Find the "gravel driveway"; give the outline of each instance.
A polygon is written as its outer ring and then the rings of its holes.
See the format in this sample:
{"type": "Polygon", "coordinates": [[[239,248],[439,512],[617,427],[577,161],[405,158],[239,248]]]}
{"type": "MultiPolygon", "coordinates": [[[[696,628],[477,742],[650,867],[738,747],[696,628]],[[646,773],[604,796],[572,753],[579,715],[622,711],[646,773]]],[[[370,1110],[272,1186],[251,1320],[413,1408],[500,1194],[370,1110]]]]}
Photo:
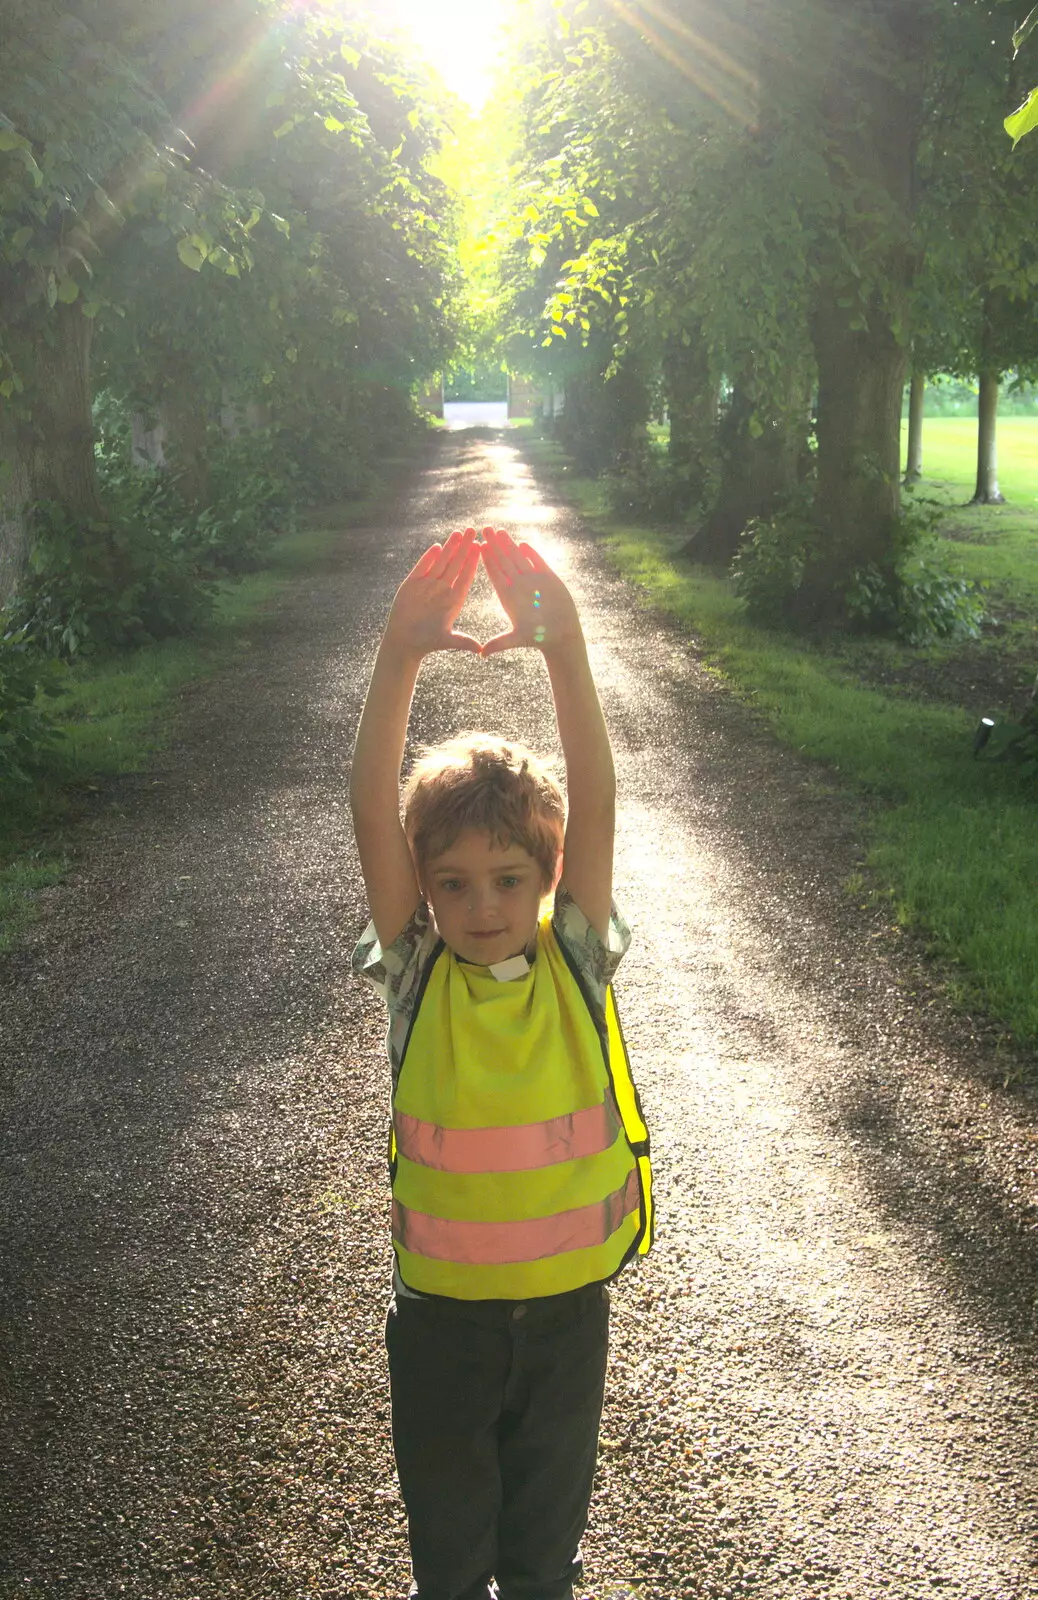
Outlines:
{"type": "MultiPolygon", "coordinates": [[[[586,1557],[593,1600],[706,1596],[1038,1598],[1038,1458],[1034,1359],[1038,1322],[1038,1102],[1001,1088],[1014,1069],[994,1033],[948,1011],[917,949],[843,891],[860,855],[860,816],[820,771],[781,751],[670,627],[640,611],[630,587],[610,574],[574,513],[538,488],[508,438],[440,437],[381,525],[349,531],[329,568],[299,582],[241,666],[187,696],[181,740],[88,829],[75,876],[53,895],[25,950],[1,965],[0,1301],[0,1595],[5,1600],[402,1600],[407,1588],[406,1537],[391,1465],[382,1335],[389,1267],[384,1146],[388,1091],[379,1004],[346,976],[349,950],[366,917],[345,802],[348,759],[370,661],[395,584],[431,535],[488,519],[535,538],[578,592],[614,742],[621,788],[616,894],[636,933],[617,985],[623,1018],[656,1144],[660,1223],[656,1253],[617,1287],[609,1403],[586,1557]]],[[[546,677],[532,655],[480,661],[451,653],[425,666],[413,722],[424,739],[479,725],[552,746],[546,677]]],[[[484,586],[465,615],[475,632],[494,626],[484,586]]]]}

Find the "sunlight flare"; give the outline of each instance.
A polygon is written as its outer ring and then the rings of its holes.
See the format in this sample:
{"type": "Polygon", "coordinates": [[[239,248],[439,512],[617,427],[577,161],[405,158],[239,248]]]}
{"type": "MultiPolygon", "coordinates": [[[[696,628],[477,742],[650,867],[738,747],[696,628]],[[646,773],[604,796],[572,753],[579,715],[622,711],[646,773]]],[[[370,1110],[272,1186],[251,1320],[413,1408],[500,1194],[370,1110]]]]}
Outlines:
{"type": "Polygon", "coordinates": [[[437,70],[449,88],[475,109],[482,107],[489,98],[502,27],[507,9],[506,0],[389,0],[384,14],[409,32],[421,52],[437,70]]]}
{"type": "Polygon", "coordinates": [[[735,121],[749,127],[756,122],[757,77],[727,51],[697,31],[658,0],[640,0],[634,5],[621,0],[607,0],[618,17],[632,27],[659,56],[673,66],[702,93],[711,99],[735,121]],[[652,26],[645,13],[657,20],[661,27],[652,26]],[[736,98],[733,90],[744,92],[745,99],[736,98]],[[680,48],[668,35],[689,48],[680,48]]]}

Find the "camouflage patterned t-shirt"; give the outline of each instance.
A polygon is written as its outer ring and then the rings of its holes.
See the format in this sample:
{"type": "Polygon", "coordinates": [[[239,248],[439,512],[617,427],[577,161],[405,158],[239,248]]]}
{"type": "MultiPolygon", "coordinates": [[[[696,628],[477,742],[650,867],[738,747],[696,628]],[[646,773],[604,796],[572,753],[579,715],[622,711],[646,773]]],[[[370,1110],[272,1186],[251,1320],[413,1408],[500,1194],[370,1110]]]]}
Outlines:
{"type": "MultiPolygon", "coordinates": [[[[389,1014],[387,1049],[394,1087],[402,1064],[404,1049],[426,967],[440,939],[427,903],[422,902],[406,927],[389,948],[383,951],[371,922],[353,951],[352,971],[369,982],[386,1003],[389,1014]]],[[[607,942],[603,942],[562,884],[555,892],[552,925],[555,936],[580,973],[599,1026],[604,1017],[606,991],[631,939],[630,929],[613,904],[607,942]]]]}

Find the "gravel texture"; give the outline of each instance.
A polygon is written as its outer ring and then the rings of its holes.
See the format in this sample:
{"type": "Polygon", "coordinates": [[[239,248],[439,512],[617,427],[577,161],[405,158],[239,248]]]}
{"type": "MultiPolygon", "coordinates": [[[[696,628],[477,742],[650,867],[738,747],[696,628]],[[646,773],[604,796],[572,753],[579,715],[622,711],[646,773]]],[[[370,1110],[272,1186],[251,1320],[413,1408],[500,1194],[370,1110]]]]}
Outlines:
{"type": "MultiPolygon", "coordinates": [[[[609,1397],[586,1558],[592,1600],[959,1596],[966,1600],[1038,1598],[1038,1447],[1034,1419],[1038,1265],[1038,1100],[1003,1086],[1019,1068],[992,1030],[947,1008],[917,947],[843,890],[860,858],[861,815],[821,771],[799,763],[700,665],[694,649],[609,571],[573,512],[539,489],[511,443],[442,437],[378,526],[348,532],[329,567],[298,584],[241,666],[186,696],[182,736],[151,773],[121,785],[85,833],[78,869],[48,900],[27,947],[1,965],[0,1302],[0,1596],[37,1600],[402,1600],[408,1585],[405,1530],[392,1469],[382,1336],[389,1268],[384,1146],[388,1095],[380,1005],[347,976],[348,952],[366,917],[345,799],[349,752],[374,646],[396,582],[431,535],[489,519],[535,538],[577,590],[616,747],[621,796],[616,893],[636,932],[617,987],[656,1148],[660,1226],[656,1253],[616,1288],[609,1397]]],[[[550,748],[555,737],[540,660],[518,653],[486,662],[445,654],[425,666],[413,724],[423,739],[482,724],[550,748]]],[[[493,628],[484,587],[471,600],[472,628],[493,628]]]]}

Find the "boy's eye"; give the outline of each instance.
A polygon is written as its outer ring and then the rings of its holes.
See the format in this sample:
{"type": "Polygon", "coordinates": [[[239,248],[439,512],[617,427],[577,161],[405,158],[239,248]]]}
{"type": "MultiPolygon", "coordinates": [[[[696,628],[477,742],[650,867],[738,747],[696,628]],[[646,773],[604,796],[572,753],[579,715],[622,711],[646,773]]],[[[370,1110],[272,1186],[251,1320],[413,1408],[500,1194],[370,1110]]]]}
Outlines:
{"type": "Polygon", "coordinates": [[[500,883],[503,888],[512,888],[517,887],[520,881],[518,877],[514,875],[506,875],[501,878],[500,883]]]}
{"type": "Polygon", "coordinates": [[[461,888],[461,881],[457,879],[449,879],[445,880],[441,880],[440,888],[448,892],[455,892],[461,888]]]}

